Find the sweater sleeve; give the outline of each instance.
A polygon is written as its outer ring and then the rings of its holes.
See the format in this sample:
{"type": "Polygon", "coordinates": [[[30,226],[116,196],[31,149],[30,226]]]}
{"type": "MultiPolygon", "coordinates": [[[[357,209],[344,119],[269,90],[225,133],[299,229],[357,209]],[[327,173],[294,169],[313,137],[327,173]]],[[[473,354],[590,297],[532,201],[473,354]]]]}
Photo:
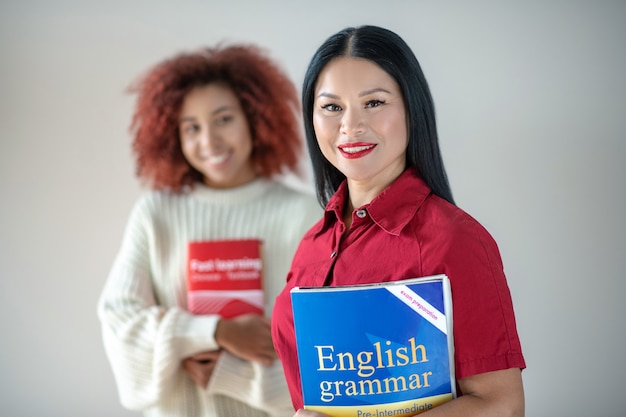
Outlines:
{"type": "Polygon", "coordinates": [[[122,404],[129,409],[142,410],[154,405],[160,398],[172,390],[182,375],[181,361],[192,354],[218,348],[213,336],[219,316],[195,316],[178,306],[163,306],[156,299],[154,288],[154,276],[150,253],[153,241],[150,216],[144,200],[140,200],[133,210],[126,227],[121,247],[113,264],[98,304],[98,316],[101,322],[104,347],[113,371],[122,404]]]}

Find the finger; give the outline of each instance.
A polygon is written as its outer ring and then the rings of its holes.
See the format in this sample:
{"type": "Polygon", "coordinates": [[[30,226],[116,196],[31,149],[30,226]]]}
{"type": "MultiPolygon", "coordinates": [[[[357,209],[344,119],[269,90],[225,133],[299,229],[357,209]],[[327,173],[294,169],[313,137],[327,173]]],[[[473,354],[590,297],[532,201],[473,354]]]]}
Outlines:
{"type": "Polygon", "coordinates": [[[215,367],[215,362],[211,362],[208,364],[202,364],[197,361],[189,360],[184,365],[185,370],[193,381],[202,388],[206,388],[215,367]]]}
{"type": "Polygon", "coordinates": [[[202,385],[201,384],[200,374],[199,376],[197,372],[193,364],[186,364],[184,367],[185,372],[186,372],[192,381],[198,385],[202,385]]]}

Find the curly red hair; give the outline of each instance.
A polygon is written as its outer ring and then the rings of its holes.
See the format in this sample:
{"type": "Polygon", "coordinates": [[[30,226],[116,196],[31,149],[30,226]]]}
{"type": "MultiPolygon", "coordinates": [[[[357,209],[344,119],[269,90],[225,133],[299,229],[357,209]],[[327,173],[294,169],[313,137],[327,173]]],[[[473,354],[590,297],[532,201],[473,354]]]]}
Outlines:
{"type": "Polygon", "coordinates": [[[297,168],[299,152],[304,144],[299,120],[300,104],[295,86],[277,64],[270,59],[260,47],[252,45],[233,45],[224,47],[219,46],[206,48],[197,51],[180,53],[157,64],[129,88],[129,92],[138,94],[136,106],[131,125],[131,131],[134,136],[132,148],[135,156],[137,177],[154,189],[167,189],[177,192],[202,180],[202,175],[187,162],[181,150],[179,134],[179,115],[184,98],[191,89],[215,82],[224,82],[231,88],[239,99],[249,124],[253,140],[252,162],[261,176],[269,177],[287,170],[295,172],[297,168]]]}

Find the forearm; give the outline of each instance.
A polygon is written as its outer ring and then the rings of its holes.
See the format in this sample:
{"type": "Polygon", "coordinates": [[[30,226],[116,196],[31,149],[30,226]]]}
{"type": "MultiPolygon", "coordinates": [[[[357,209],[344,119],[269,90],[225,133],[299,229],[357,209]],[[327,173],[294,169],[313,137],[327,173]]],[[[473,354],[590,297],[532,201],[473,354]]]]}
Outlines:
{"type": "Polygon", "coordinates": [[[157,402],[164,392],[168,392],[181,368],[182,359],[204,350],[218,349],[213,336],[216,319],[200,316],[194,316],[177,307],[166,308],[158,305],[141,291],[131,291],[142,286],[123,283],[117,280],[103,290],[98,309],[98,314],[102,327],[104,346],[117,383],[122,402],[128,408],[140,410],[157,402]]]}
{"type": "Polygon", "coordinates": [[[520,369],[516,368],[476,375],[459,381],[459,385],[464,394],[453,400],[426,412],[429,417],[450,417],[457,416],[470,417],[474,416],[487,417],[523,417],[525,412],[525,402],[520,369]]]}
{"type": "Polygon", "coordinates": [[[425,414],[429,417],[452,417],[456,416],[469,417],[475,416],[486,417],[524,417],[524,405],[512,407],[505,404],[501,404],[497,401],[492,401],[471,395],[465,395],[440,406],[430,410],[425,414]]]}

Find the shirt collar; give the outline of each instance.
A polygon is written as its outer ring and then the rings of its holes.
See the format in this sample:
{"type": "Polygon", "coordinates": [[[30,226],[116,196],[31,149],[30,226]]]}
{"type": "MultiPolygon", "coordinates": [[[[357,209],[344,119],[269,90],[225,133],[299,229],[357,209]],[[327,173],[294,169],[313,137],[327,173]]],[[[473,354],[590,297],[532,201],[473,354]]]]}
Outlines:
{"type": "MultiPolygon", "coordinates": [[[[408,168],[391,184],[380,194],[369,203],[357,208],[366,210],[374,222],[382,229],[391,235],[399,235],[404,227],[408,224],[431,191],[424,181],[418,176],[414,169],[408,168]]],[[[342,212],[348,194],[347,183],[345,179],[326,205],[324,219],[317,232],[324,230],[342,218],[342,212]]]]}

